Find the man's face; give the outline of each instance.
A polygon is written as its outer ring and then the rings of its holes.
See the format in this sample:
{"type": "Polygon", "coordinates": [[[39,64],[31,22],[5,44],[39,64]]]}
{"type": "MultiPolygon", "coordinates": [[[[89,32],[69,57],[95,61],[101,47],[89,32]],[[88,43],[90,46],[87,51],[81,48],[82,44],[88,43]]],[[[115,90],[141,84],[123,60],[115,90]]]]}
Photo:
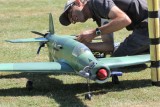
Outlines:
{"type": "Polygon", "coordinates": [[[68,17],[71,23],[75,24],[77,22],[84,22],[88,19],[85,17],[85,15],[82,10],[83,8],[83,6],[78,6],[74,4],[73,7],[72,5],[68,11],[68,17]]]}

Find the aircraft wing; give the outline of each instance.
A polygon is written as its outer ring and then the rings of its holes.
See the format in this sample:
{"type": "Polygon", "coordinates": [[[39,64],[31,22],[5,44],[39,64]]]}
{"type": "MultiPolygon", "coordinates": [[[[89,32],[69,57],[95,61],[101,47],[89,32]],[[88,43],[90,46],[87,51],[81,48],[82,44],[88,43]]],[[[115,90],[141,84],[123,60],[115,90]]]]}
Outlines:
{"type": "Polygon", "coordinates": [[[72,73],[75,71],[72,68],[72,67],[65,63],[53,62],[30,62],[26,63],[1,63],[0,66],[0,72],[2,71],[7,72],[5,71],[12,72],[37,72],[52,73],[72,73]]]}
{"type": "MultiPolygon", "coordinates": [[[[63,35],[63,36],[68,38],[75,39],[77,38],[76,35],[63,35]]],[[[94,41],[101,40],[103,39],[99,37],[97,37],[93,39],[94,41]]]]}
{"type": "Polygon", "coordinates": [[[20,39],[10,40],[6,40],[7,42],[16,43],[22,43],[35,42],[45,42],[49,41],[45,38],[41,37],[42,38],[34,38],[20,39]]]}
{"type": "Polygon", "coordinates": [[[98,61],[102,62],[103,63],[110,68],[116,68],[128,66],[142,64],[150,61],[150,55],[148,54],[144,54],[146,55],[137,55],[131,56],[117,57],[102,58],[97,59],[99,60],[98,61]]]}
{"type": "Polygon", "coordinates": [[[68,38],[72,39],[76,39],[76,35],[64,35],[62,36],[68,38]]]}

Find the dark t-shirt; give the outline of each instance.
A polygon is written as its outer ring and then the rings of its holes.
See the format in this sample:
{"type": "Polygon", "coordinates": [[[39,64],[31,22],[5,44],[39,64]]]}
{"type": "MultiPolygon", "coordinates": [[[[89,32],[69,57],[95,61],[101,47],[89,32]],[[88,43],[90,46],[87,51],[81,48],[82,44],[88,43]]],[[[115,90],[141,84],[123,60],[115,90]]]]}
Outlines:
{"type": "Polygon", "coordinates": [[[111,10],[112,7],[116,5],[118,7],[129,16],[132,21],[132,22],[129,26],[125,27],[129,30],[132,30],[133,29],[138,25],[144,20],[148,18],[148,11],[147,4],[146,0],[89,0],[88,4],[89,6],[89,8],[93,16],[92,16],[94,21],[96,21],[99,27],[101,24],[101,18],[104,18],[109,19],[108,15],[110,10],[111,10]]]}

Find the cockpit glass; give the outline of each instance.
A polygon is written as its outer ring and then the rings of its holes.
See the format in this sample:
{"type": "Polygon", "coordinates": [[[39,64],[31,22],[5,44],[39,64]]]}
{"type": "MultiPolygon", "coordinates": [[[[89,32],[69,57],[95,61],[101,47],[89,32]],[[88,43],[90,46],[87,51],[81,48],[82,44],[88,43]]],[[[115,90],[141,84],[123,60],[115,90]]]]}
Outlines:
{"type": "Polygon", "coordinates": [[[83,44],[82,44],[75,46],[73,50],[72,55],[76,56],[76,57],[87,51],[90,51],[90,49],[83,44]]]}

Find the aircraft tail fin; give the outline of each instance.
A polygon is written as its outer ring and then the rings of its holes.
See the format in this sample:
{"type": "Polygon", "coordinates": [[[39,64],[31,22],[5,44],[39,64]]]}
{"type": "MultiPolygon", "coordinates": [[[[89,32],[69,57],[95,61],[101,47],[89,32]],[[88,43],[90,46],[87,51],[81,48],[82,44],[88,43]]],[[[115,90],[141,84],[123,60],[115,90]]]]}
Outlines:
{"type": "Polygon", "coordinates": [[[53,20],[52,15],[50,12],[49,17],[49,31],[52,35],[53,34],[55,33],[54,28],[53,20]]]}

